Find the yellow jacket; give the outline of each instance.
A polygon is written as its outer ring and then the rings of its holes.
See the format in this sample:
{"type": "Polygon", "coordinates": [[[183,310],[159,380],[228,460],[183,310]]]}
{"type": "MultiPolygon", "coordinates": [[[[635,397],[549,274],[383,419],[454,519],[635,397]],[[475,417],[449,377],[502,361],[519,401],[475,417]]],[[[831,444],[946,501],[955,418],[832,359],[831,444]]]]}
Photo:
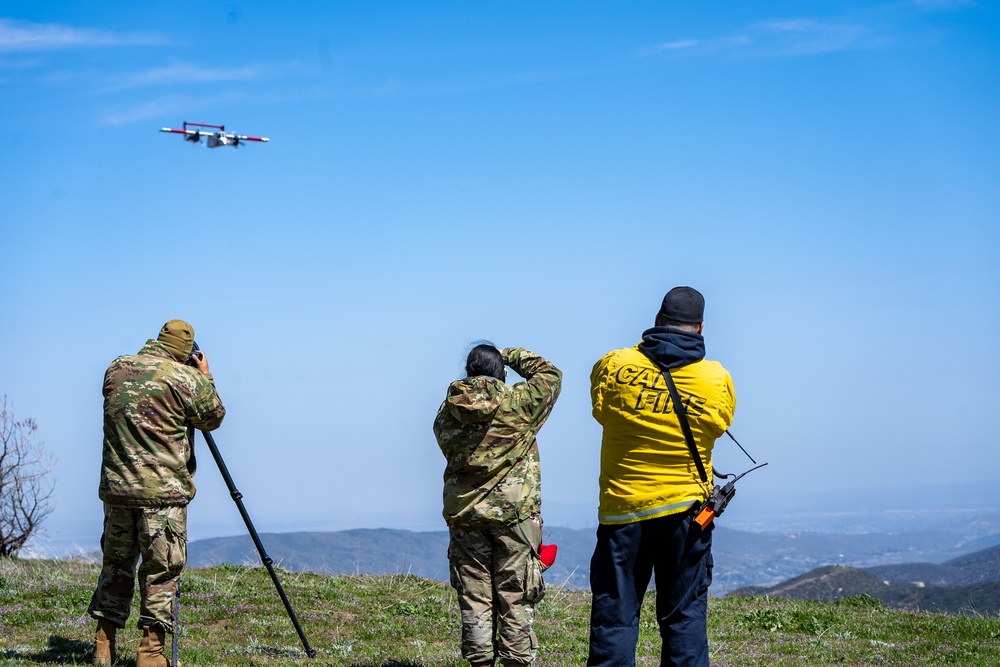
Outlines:
{"type": "MultiPolygon", "coordinates": [[[[718,362],[704,360],[703,340],[700,335],[657,327],[646,332],[643,345],[648,344],[650,331],[675,340],[679,336],[700,345],[700,355],[693,361],[681,358],[666,361],[685,407],[694,439],[709,480],[702,482],[686,441],[659,366],[636,347],[617,350],[607,354],[596,363],[591,374],[591,392],[594,417],[603,427],[600,484],[599,522],[603,524],[624,524],[686,511],[693,504],[707,498],[712,486],[711,457],[715,441],[731,424],[735,410],[735,393],[730,375],[718,362]]],[[[681,349],[681,357],[693,352],[681,349]]]]}

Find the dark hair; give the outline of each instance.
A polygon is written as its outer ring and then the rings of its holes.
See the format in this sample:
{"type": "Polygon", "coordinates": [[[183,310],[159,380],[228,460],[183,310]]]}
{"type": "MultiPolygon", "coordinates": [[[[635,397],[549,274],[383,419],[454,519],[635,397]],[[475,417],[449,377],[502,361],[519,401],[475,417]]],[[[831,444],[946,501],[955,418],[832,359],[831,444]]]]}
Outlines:
{"type": "Polygon", "coordinates": [[[672,328],[694,333],[697,333],[700,325],[692,323],[682,322],[665,318],[661,315],[658,315],[657,322],[658,326],[672,328]]]}
{"type": "Polygon", "coordinates": [[[488,342],[483,342],[475,346],[469,353],[466,363],[466,372],[468,377],[487,376],[502,380],[506,379],[506,372],[502,354],[494,345],[488,342]]]}

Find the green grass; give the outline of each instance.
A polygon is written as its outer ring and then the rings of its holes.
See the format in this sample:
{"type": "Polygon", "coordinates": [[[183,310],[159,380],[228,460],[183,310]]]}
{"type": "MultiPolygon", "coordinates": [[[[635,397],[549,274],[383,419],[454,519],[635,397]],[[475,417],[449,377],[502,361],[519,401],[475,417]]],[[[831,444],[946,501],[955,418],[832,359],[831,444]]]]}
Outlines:
{"type": "MultiPolygon", "coordinates": [[[[333,576],[279,571],[279,576],[318,657],[308,659],[265,569],[223,566],[186,571],[182,580],[182,629],[179,636],[182,666],[341,665],[352,667],[458,667],[466,665],[459,655],[459,615],[454,592],[446,584],[409,575],[377,576],[333,576]]],[[[709,629],[713,667],[934,666],[984,667],[1000,665],[1000,619],[892,611],[873,598],[857,597],[829,604],[760,598],[713,598],[710,602],[709,629]]],[[[80,562],[0,559],[0,667],[47,664],[88,665],[94,624],[85,612],[100,568],[80,562]]],[[[586,662],[589,609],[589,593],[552,587],[538,608],[536,628],[540,643],[538,667],[582,665],[586,662]]],[[[651,606],[643,611],[638,659],[640,665],[658,665],[659,637],[651,606]]],[[[140,634],[133,623],[119,633],[120,666],[133,667],[140,634]]]]}

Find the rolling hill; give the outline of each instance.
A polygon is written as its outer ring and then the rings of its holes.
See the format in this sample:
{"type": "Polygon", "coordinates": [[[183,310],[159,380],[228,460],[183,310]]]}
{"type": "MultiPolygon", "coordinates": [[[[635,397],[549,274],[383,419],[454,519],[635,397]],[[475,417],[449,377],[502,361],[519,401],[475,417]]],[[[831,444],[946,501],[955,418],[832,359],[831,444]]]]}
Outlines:
{"type": "Polygon", "coordinates": [[[729,593],[733,596],[759,596],[803,600],[833,601],[853,596],[868,595],[895,609],[960,614],[983,614],[995,616],[1000,614],[1000,545],[949,560],[943,564],[920,563],[879,566],[864,569],[842,566],[824,566],[770,587],[757,586],[740,588],[729,593]]]}
{"type": "Polygon", "coordinates": [[[927,585],[948,586],[955,586],[995,581],[1000,581],[1000,545],[953,558],[941,564],[927,563],[912,563],[877,566],[865,568],[867,572],[879,579],[895,582],[921,582],[927,585]]]}

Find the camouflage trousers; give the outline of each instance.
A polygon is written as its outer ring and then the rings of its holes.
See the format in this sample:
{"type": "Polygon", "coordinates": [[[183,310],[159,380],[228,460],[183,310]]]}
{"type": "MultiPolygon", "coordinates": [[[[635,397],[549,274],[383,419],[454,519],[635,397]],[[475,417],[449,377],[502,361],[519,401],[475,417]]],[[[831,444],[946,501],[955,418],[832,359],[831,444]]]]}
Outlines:
{"type": "Polygon", "coordinates": [[[145,508],[113,506],[105,503],[104,528],[101,543],[103,554],[103,566],[88,612],[92,617],[106,619],[123,628],[129,618],[137,573],[140,594],[140,603],[138,627],[157,626],[168,632],[174,632],[172,605],[180,575],[186,562],[187,550],[186,507],[145,508]],[[136,573],[136,565],[140,555],[142,560],[136,573]]]}
{"type": "Polygon", "coordinates": [[[491,662],[497,657],[505,664],[526,664],[532,662],[537,651],[538,642],[533,630],[534,606],[545,595],[539,551],[542,534],[540,517],[534,517],[506,527],[482,530],[450,529],[449,557],[451,585],[457,590],[462,622],[462,657],[472,663],[491,662]]]}

